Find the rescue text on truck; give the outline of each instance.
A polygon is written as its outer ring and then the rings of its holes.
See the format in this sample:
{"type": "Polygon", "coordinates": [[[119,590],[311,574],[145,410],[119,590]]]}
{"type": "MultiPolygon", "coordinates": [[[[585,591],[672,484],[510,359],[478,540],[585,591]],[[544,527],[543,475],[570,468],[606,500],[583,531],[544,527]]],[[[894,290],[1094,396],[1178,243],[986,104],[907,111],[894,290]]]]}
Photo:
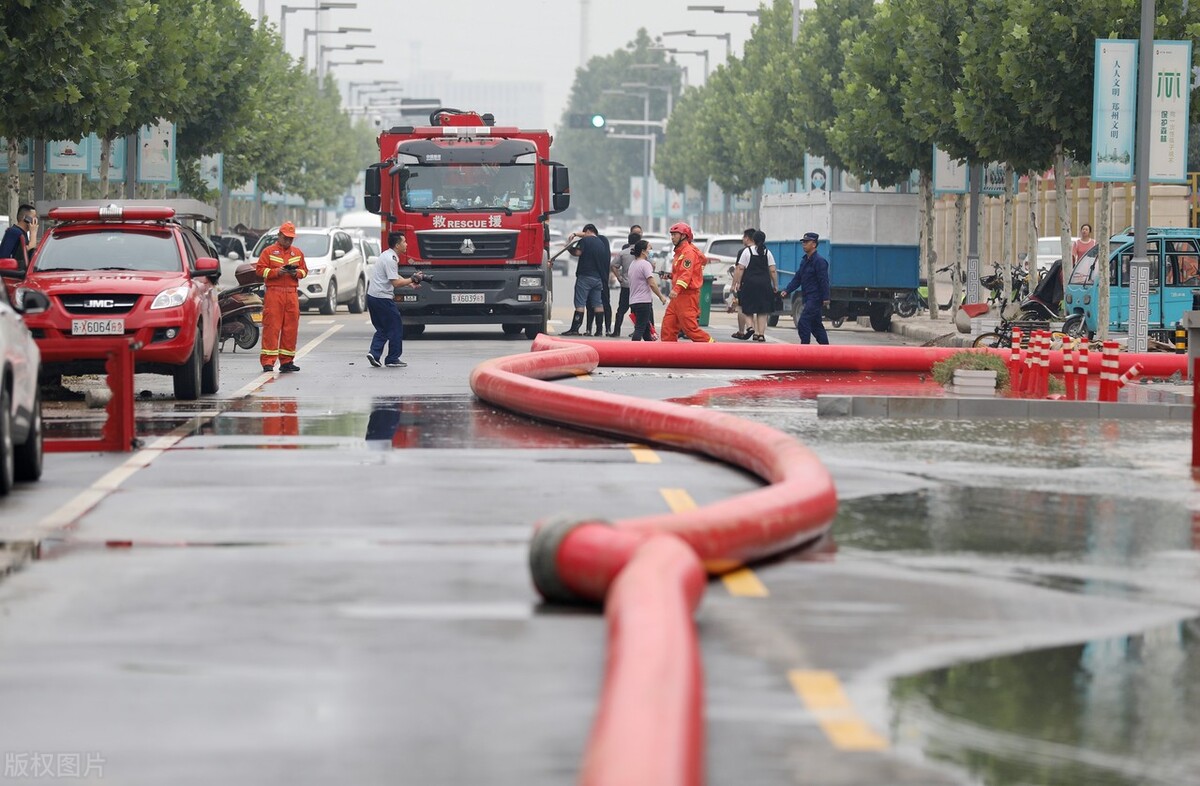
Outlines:
{"type": "Polygon", "coordinates": [[[547,131],[495,126],[491,116],[442,107],[431,114],[429,127],[396,126],[379,135],[380,161],[366,169],[364,204],[369,211],[381,216],[381,241],[385,246],[388,232],[401,231],[408,241],[408,258],[401,261],[402,273],[419,270],[432,274],[415,289],[398,289],[395,297],[404,319],[406,335],[420,335],[429,324],[500,324],[507,334],[525,333],[530,339],[547,330],[552,308],[552,271],[549,264],[548,218],[570,207],[568,168],[549,159],[552,137],[547,131]]]}

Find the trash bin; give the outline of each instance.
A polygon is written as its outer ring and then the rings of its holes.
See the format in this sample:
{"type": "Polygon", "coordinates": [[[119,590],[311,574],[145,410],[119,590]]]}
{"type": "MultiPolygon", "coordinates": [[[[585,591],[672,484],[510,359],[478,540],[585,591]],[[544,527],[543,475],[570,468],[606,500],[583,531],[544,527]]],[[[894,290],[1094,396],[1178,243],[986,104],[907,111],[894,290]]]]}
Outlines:
{"type": "Polygon", "coordinates": [[[700,326],[705,327],[709,326],[713,283],[715,279],[715,275],[704,274],[703,279],[703,284],[701,289],[699,302],[700,312],[698,321],[700,326]]]}

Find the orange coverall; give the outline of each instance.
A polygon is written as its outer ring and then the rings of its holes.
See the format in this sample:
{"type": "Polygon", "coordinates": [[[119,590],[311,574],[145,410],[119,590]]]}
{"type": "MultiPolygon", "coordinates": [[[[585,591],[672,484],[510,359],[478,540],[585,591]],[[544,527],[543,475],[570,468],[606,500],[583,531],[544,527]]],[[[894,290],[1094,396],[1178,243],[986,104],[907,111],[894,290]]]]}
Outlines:
{"type": "Polygon", "coordinates": [[[690,340],[699,343],[710,343],[714,341],[699,325],[700,303],[700,291],[703,284],[705,257],[693,243],[686,240],[677,246],[672,268],[673,295],[665,310],[660,332],[660,340],[667,342],[677,341],[681,329],[690,340]]]}
{"type": "Polygon", "coordinates": [[[257,260],[256,271],[264,280],[266,290],[263,309],[261,362],[262,366],[274,366],[278,359],[282,364],[292,363],[295,359],[299,317],[298,281],[307,275],[307,268],[303,253],[294,247],[285,249],[276,243],[264,249],[257,260]],[[295,264],[297,268],[295,277],[281,270],[286,264],[295,264]]]}

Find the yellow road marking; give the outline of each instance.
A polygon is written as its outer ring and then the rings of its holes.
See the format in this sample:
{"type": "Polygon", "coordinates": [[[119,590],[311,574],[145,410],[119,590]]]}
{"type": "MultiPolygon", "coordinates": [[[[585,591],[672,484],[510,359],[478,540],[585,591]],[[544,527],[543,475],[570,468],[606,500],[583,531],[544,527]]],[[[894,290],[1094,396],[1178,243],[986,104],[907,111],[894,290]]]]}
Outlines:
{"type": "Polygon", "coordinates": [[[815,716],[827,736],[837,749],[851,751],[865,751],[884,750],[889,747],[888,741],[873,730],[868,725],[855,711],[835,674],[828,671],[792,670],[787,674],[791,685],[808,710],[815,716]]]}
{"type": "Polygon", "coordinates": [[[636,463],[653,464],[661,463],[661,459],[656,452],[647,446],[642,444],[630,444],[629,448],[634,457],[636,463]]]}
{"type": "Polygon", "coordinates": [[[769,596],[768,590],[753,571],[747,568],[742,568],[723,575],[722,580],[731,595],[739,597],[753,597],[764,598],[769,596]]]}
{"type": "MultiPolygon", "coordinates": [[[[731,595],[739,597],[768,597],[769,593],[767,589],[758,578],[752,570],[743,567],[724,574],[721,578],[724,584],[731,595]]],[[[670,509],[674,512],[681,512],[695,509],[697,505],[694,500],[685,489],[670,488],[663,488],[659,491],[670,509]]]]}

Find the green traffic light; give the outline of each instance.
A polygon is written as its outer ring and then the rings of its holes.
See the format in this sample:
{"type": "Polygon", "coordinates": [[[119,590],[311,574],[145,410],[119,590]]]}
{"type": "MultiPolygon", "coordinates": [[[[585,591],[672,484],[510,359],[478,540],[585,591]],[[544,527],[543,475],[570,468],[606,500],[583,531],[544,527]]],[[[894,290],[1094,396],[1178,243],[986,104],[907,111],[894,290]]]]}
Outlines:
{"type": "Polygon", "coordinates": [[[591,116],[590,121],[592,127],[598,129],[604,128],[606,124],[605,116],[601,114],[595,114],[591,116]]]}

